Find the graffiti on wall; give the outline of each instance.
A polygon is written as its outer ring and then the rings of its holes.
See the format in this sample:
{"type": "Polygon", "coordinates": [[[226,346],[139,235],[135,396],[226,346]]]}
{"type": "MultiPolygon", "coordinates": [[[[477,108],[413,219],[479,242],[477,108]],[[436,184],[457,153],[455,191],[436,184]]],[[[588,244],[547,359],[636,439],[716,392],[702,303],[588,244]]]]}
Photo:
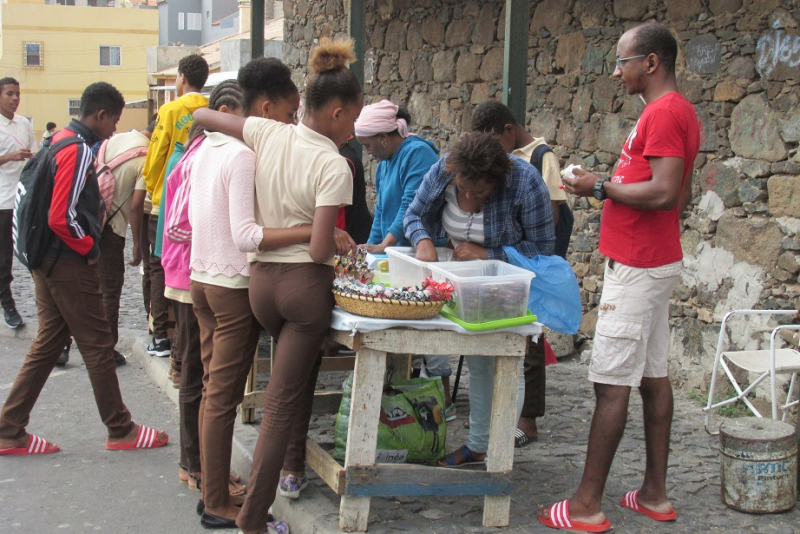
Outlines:
{"type": "MultiPolygon", "coordinates": [[[[765,33],[759,38],[756,48],[756,69],[763,79],[769,77],[777,70],[786,69],[792,69],[800,66],[800,36],[791,34],[783,29],[780,21],[775,21],[771,30],[765,33]]],[[[783,76],[792,78],[795,76],[783,76]]]]}

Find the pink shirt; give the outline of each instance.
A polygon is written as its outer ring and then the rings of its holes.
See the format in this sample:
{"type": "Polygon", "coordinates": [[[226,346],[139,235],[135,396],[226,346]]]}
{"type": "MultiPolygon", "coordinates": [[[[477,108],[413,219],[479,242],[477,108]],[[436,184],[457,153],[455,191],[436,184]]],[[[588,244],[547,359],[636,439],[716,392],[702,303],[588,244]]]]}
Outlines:
{"type": "Polygon", "coordinates": [[[224,282],[218,285],[230,286],[223,278],[249,277],[248,252],[257,252],[262,238],[262,227],[255,223],[255,154],[241,141],[221,133],[209,132],[206,140],[197,152],[191,175],[191,190],[189,206],[189,218],[192,228],[192,240],[191,259],[192,279],[197,279],[196,273],[204,273],[201,281],[210,283],[209,275],[224,282]]]}

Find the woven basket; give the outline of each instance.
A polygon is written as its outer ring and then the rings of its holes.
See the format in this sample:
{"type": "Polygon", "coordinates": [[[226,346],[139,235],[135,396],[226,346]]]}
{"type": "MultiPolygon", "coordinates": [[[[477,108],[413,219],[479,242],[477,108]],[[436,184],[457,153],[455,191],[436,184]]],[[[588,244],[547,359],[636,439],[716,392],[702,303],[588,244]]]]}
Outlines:
{"type": "Polygon", "coordinates": [[[333,291],[336,303],[347,312],[357,315],[388,319],[407,319],[411,320],[431,318],[438,314],[444,305],[445,301],[431,302],[415,302],[400,300],[349,295],[337,291],[333,291]]]}

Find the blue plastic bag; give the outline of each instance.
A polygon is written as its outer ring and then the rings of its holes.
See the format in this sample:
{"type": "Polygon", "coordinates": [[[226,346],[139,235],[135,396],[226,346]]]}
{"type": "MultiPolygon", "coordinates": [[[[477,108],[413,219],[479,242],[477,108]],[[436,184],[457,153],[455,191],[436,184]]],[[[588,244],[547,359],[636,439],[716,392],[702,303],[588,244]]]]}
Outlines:
{"type": "Polygon", "coordinates": [[[559,256],[550,256],[538,255],[532,258],[526,257],[510,245],[503,248],[510,264],[534,272],[536,276],[531,283],[528,306],[530,311],[538,317],[538,321],[547,327],[555,331],[571,334],[577,333],[582,319],[582,308],[579,288],[577,278],[568,262],[559,256]]]}

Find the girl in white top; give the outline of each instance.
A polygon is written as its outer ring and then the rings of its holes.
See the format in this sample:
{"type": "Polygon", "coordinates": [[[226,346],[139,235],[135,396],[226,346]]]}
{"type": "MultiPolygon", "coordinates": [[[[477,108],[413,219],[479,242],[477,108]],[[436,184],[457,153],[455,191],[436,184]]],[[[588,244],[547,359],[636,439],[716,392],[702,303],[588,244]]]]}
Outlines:
{"type": "Polygon", "coordinates": [[[304,474],[304,446],[319,365],[321,344],[329,326],[333,302],[333,254],[347,252],[356,245],[344,232],[334,233],[339,207],[352,203],[352,178],[347,163],[338,153],[338,147],[348,140],[363,103],[362,89],[347,64],[354,59],[352,40],[334,41],[324,38],[311,54],[309,64],[311,73],[306,85],[305,115],[300,125],[286,125],[276,121],[251,117],[246,120],[204,110],[195,114],[196,121],[205,127],[242,138],[256,152],[256,222],[266,228],[260,252],[253,254],[250,275],[250,302],[256,317],[277,341],[270,381],[266,391],[264,411],[246,498],[236,522],[245,534],[264,534],[269,517],[268,510],[274,500],[281,472],[295,477],[297,483],[289,488],[296,496],[307,483],[304,474]]]}

